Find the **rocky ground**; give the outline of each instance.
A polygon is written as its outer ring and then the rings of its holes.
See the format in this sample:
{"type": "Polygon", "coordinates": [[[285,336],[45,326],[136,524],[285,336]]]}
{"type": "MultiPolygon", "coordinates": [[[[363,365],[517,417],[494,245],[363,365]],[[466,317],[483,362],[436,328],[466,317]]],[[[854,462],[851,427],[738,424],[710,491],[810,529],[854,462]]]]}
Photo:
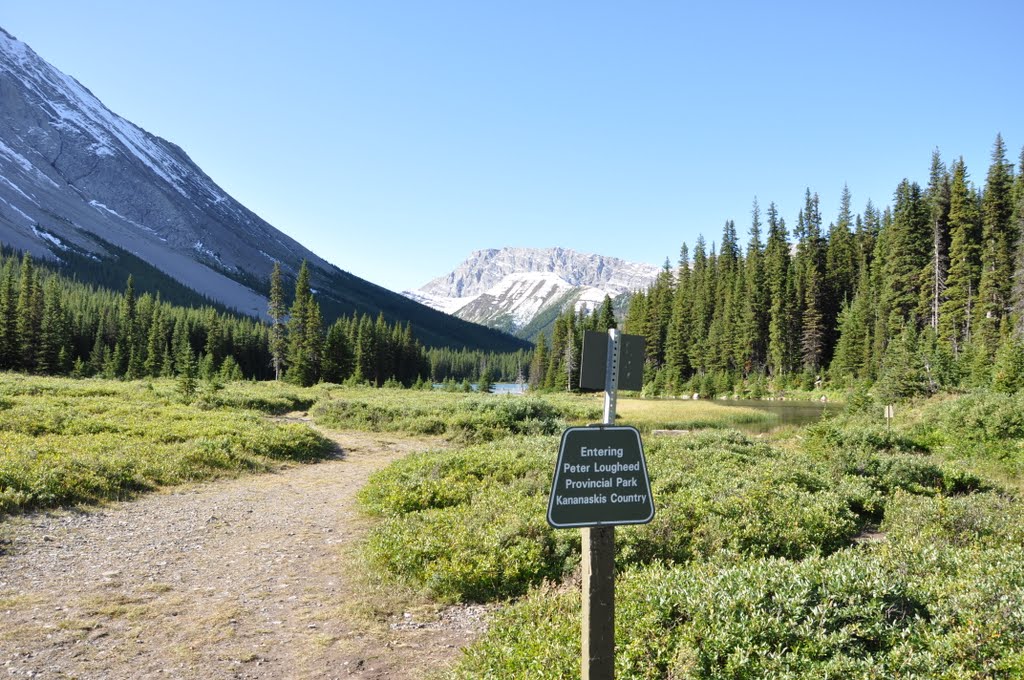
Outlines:
{"type": "Polygon", "coordinates": [[[338,456],[319,464],[290,466],[273,473],[225,480],[150,494],[131,502],[84,510],[36,514],[0,522],[0,677],[137,679],[148,678],[419,678],[444,669],[485,626],[486,611],[471,606],[441,608],[367,574],[356,552],[370,522],[356,510],[354,495],[373,471],[409,452],[439,443],[375,435],[326,433],[338,442],[338,456]]]}

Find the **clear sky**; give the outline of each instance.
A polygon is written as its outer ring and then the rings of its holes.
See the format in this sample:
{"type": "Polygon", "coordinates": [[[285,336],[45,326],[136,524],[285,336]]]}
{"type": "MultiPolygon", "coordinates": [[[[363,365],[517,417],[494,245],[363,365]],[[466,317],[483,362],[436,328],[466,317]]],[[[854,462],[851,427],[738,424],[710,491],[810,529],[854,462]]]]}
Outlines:
{"type": "Polygon", "coordinates": [[[745,242],[752,201],[775,202],[789,225],[794,224],[806,187],[819,194],[825,224],[834,219],[844,182],[859,213],[869,198],[882,208],[904,176],[926,185],[931,153],[937,147],[947,162],[962,154],[974,183],[983,184],[995,135],[1002,132],[1014,164],[1024,143],[1024,4],[1018,0],[961,2],[731,2],[555,0],[240,2],[118,0],[31,2],[4,1],[0,25],[90,89],[116,113],[182,147],[218,184],[259,215],[341,268],[393,290],[411,289],[449,271],[476,249],[507,246],[564,247],[659,265],[702,232],[709,242],[719,240],[725,219],[734,219],[745,242]]]}

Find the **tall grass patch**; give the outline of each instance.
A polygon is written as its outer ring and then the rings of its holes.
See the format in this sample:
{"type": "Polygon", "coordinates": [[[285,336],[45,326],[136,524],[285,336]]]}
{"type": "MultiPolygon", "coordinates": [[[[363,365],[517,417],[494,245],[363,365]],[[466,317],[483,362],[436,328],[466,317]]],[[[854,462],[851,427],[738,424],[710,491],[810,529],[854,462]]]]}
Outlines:
{"type": "Polygon", "coordinates": [[[617,403],[617,414],[620,421],[635,426],[644,433],[656,429],[685,430],[713,428],[720,429],[734,428],[751,424],[769,425],[779,420],[778,415],[752,408],[721,405],[708,400],[636,399],[619,399],[617,403]]]}

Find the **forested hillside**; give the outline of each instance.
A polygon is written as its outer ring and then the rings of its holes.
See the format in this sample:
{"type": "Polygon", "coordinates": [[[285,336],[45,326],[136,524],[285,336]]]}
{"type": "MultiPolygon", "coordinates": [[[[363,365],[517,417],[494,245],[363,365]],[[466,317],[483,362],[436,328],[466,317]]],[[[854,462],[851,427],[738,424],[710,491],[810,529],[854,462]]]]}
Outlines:
{"type": "Polygon", "coordinates": [[[844,186],[839,214],[824,228],[817,195],[809,191],[791,230],[772,202],[763,213],[755,199],[745,248],[740,242],[734,221],[727,221],[718,246],[699,237],[691,248],[684,242],[675,272],[667,265],[652,287],[635,296],[623,324],[624,330],[646,338],[648,390],[655,393],[712,395],[735,391],[758,396],[767,390],[828,384],[835,387],[874,383],[878,395],[893,399],[960,387],[987,387],[1015,391],[1024,374],[1024,348],[1019,337],[1024,300],[1024,173],[1014,171],[1001,136],[997,136],[983,186],[976,186],[962,157],[947,165],[936,150],[933,155],[927,187],[905,178],[894,191],[893,206],[880,210],[869,201],[861,214],[854,214],[850,190],[844,186]]]}
{"type": "Polygon", "coordinates": [[[99,376],[111,378],[180,377],[188,391],[197,379],[273,378],[279,366],[282,376],[301,384],[312,384],[320,380],[365,382],[380,385],[390,380],[409,385],[428,378],[430,366],[425,349],[415,338],[410,324],[387,323],[382,315],[342,317],[325,329],[320,309],[310,289],[308,270],[302,266],[289,308],[278,279],[277,312],[271,325],[210,307],[179,307],[147,292],[136,296],[134,281],[130,276],[122,293],[76,282],[34,262],[30,255],[0,254],[0,368],[48,375],[99,376]]]}

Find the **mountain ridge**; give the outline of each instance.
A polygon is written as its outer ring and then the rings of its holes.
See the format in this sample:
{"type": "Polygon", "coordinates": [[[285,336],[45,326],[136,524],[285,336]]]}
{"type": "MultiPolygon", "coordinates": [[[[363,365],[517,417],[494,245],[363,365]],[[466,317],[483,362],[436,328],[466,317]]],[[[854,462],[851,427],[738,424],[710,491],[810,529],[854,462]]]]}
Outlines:
{"type": "Polygon", "coordinates": [[[62,261],[62,253],[72,252],[117,266],[116,246],[201,294],[247,315],[266,317],[268,276],[276,260],[290,279],[306,260],[327,322],[343,314],[383,314],[391,321],[410,321],[425,344],[518,350],[521,341],[452,319],[336,267],[259,217],[224,191],[175,144],[150,133],[111,111],[81,83],[52,66],[25,44],[0,27],[0,173],[0,243],[51,261],[62,261]]]}
{"type": "MultiPolygon", "coordinates": [[[[571,304],[577,309],[593,311],[607,296],[614,299],[648,287],[661,269],[652,265],[630,262],[615,257],[584,253],[565,248],[520,248],[506,247],[473,251],[455,270],[432,280],[420,288],[402,294],[460,318],[521,335],[524,329],[534,332],[534,320],[544,315],[550,316],[554,306],[560,311],[571,304]]],[[[541,324],[542,330],[551,324],[541,324]]]]}

